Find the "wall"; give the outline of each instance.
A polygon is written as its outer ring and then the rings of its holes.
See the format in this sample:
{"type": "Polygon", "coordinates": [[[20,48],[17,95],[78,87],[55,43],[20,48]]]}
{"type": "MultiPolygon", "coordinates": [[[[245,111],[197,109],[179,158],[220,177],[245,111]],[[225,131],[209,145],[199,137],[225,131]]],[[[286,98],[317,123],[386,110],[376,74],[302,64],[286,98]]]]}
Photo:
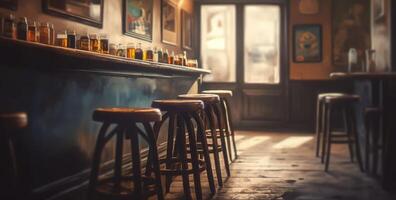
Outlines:
{"type": "MultiPolygon", "coordinates": [[[[391,66],[391,37],[390,39],[391,34],[390,19],[391,19],[390,12],[391,8],[390,4],[390,0],[384,0],[385,8],[384,17],[377,19],[374,17],[372,17],[372,48],[376,50],[376,71],[385,71],[390,70],[391,66]]],[[[374,1],[371,2],[374,4],[374,1]]]]}
{"type": "MultiPolygon", "coordinates": [[[[15,12],[0,7],[0,14],[14,13],[18,17],[26,16],[29,19],[41,22],[49,22],[54,24],[56,31],[60,32],[66,29],[76,30],[79,33],[104,33],[108,34],[111,43],[122,43],[126,44],[130,42],[141,42],[143,47],[155,46],[169,49],[181,53],[180,44],[181,37],[178,38],[178,47],[161,43],[161,33],[160,10],[161,0],[154,0],[153,27],[153,39],[152,43],[142,41],[122,34],[122,0],[104,0],[104,20],[102,29],[97,28],[80,23],[49,15],[42,12],[42,0],[19,0],[18,5],[18,10],[15,12]]],[[[193,12],[193,0],[173,0],[173,2],[177,3],[180,15],[180,9],[183,9],[191,13],[193,12]]],[[[179,25],[178,33],[181,33],[179,25]]],[[[188,52],[191,56],[194,52],[188,52]]]]}
{"type": "Polygon", "coordinates": [[[299,4],[299,0],[290,0],[289,35],[289,42],[290,68],[290,80],[326,80],[333,69],[331,58],[331,30],[331,11],[332,5],[331,0],[320,0],[320,10],[318,14],[314,15],[306,15],[300,14],[298,8],[299,4]],[[323,42],[323,59],[321,63],[294,63],[293,60],[293,26],[299,24],[318,24],[322,26],[323,42]]]}

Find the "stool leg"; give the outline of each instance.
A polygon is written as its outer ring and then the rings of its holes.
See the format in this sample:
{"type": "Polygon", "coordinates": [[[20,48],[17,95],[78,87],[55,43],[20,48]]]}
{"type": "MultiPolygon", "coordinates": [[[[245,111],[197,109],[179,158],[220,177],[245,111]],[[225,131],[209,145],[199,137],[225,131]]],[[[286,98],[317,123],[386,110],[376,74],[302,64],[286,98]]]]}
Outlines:
{"type": "MultiPolygon", "coordinates": [[[[175,126],[176,128],[175,120],[177,116],[176,115],[176,114],[171,113],[173,114],[169,114],[169,119],[168,134],[167,145],[166,164],[166,169],[171,169],[172,167],[171,159],[172,159],[174,152],[173,153],[174,144],[175,126]]],[[[170,187],[172,180],[172,176],[167,174],[165,178],[166,192],[168,192],[170,191],[170,187]]]]}
{"type": "Polygon", "coordinates": [[[117,133],[116,140],[116,145],[115,160],[114,171],[114,175],[115,187],[119,187],[121,183],[122,170],[122,166],[123,148],[123,139],[124,131],[120,131],[117,133]]]}
{"type": "Polygon", "coordinates": [[[88,199],[93,199],[93,197],[94,189],[97,183],[98,179],[99,171],[100,167],[101,155],[104,145],[104,139],[106,132],[110,125],[109,123],[104,123],[101,127],[97,139],[93,156],[91,173],[90,176],[88,191],[88,199]]]}
{"type": "Polygon", "coordinates": [[[363,165],[361,157],[360,147],[359,136],[358,131],[356,125],[356,119],[354,111],[354,109],[350,107],[348,108],[350,115],[349,113],[351,120],[351,127],[353,131],[353,135],[355,138],[354,142],[355,140],[356,156],[358,161],[359,167],[362,172],[364,171],[363,165]]]}
{"type": "Polygon", "coordinates": [[[206,115],[208,119],[210,130],[211,128],[211,135],[213,144],[213,148],[216,173],[218,181],[219,186],[222,187],[223,185],[222,176],[221,172],[220,159],[218,153],[218,148],[216,128],[214,119],[214,115],[212,110],[210,106],[206,106],[205,109],[206,115]]]}
{"type": "Polygon", "coordinates": [[[365,142],[365,166],[366,172],[369,172],[370,166],[370,147],[371,149],[370,140],[371,132],[370,119],[370,115],[366,113],[366,115],[364,117],[365,123],[364,121],[366,133],[365,142]]]}
{"type": "Polygon", "coordinates": [[[377,130],[379,130],[379,120],[376,115],[373,124],[373,131],[371,135],[372,135],[373,151],[373,166],[372,173],[373,175],[377,175],[378,168],[379,146],[379,137],[378,132],[374,131],[377,130]]]}
{"type": "Polygon", "coordinates": [[[227,145],[229,157],[229,161],[232,162],[233,160],[232,155],[231,138],[232,137],[230,131],[229,123],[228,122],[227,113],[226,105],[223,99],[222,99],[219,105],[220,108],[222,121],[224,125],[227,141],[227,145]]]}
{"type": "Polygon", "coordinates": [[[212,108],[214,112],[215,116],[217,120],[218,127],[220,131],[220,135],[221,147],[223,155],[224,163],[226,170],[227,176],[230,176],[230,171],[228,158],[228,154],[225,137],[222,125],[222,120],[221,113],[217,105],[214,105],[212,108]]]}
{"type": "Polygon", "coordinates": [[[177,117],[177,122],[178,128],[177,132],[178,140],[179,140],[177,144],[176,144],[178,148],[179,156],[181,162],[182,168],[183,173],[182,171],[183,187],[186,200],[187,199],[192,199],[191,194],[189,182],[189,175],[187,171],[188,169],[188,164],[186,148],[186,139],[185,128],[183,118],[180,114],[177,117]]]}
{"type": "Polygon", "coordinates": [[[331,132],[332,130],[331,125],[332,127],[331,122],[332,110],[331,105],[329,105],[327,106],[326,119],[326,134],[325,134],[327,138],[326,145],[326,151],[325,172],[327,172],[329,167],[330,158],[331,152],[331,143],[332,145],[331,136],[332,133],[331,132]]]}
{"type": "Polygon", "coordinates": [[[150,141],[149,148],[151,149],[150,152],[152,152],[151,158],[153,166],[154,174],[155,174],[156,188],[157,196],[158,200],[163,200],[164,198],[162,188],[161,179],[160,166],[158,154],[157,145],[157,140],[154,132],[150,124],[148,123],[144,123],[144,126],[148,137],[150,141]]]}
{"type": "Polygon", "coordinates": [[[139,142],[138,131],[135,129],[137,129],[136,124],[132,124],[131,126],[130,124],[128,131],[128,135],[130,136],[132,159],[132,170],[133,174],[134,190],[135,196],[137,199],[141,199],[142,189],[142,184],[141,186],[142,181],[141,176],[141,166],[139,142]]]}
{"type": "Polygon", "coordinates": [[[224,104],[225,102],[227,113],[226,111],[227,115],[227,120],[229,128],[230,127],[232,138],[234,150],[235,159],[237,159],[238,158],[237,151],[236,143],[235,138],[234,126],[233,125],[232,114],[230,114],[231,110],[230,109],[230,105],[228,100],[226,99],[224,99],[224,104]]]}
{"type": "Polygon", "coordinates": [[[321,126],[322,121],[321,116],[322,118],[321,112],[322,114],[322,108],[320,99],[318,97],[317,101],[316,112],[316,157],[319,157],[321,137],[321,126]]]}
{"type": "Polygon", "coordinates": [[[206,136],[205,129],[203,122],[199,115],[196,113],[192,113],[193,117],[197,124],[198,135],[200,138],[200,139],[202,146],[204,158],[206,166],[206,170],[209,184],[211,192],[214,195],[216,192],[214,181],[213,171],[212,169],[210,157],[208,149],[207,140],[206,136]]]}
{"type": "Polygon", "coordinates": [[[325,158],[326,149],[327,143],[328,142],[327,138],[328,130],[327,132],[328,127],[329,123],[328,125],[327,115],[328,109],[328,105],[324,104],[323,103],[322,110],[322,118],[321,116],[322,122],[322,143],[321,148],[322,146],[321,155],[321,163],[324,164],[325,158]]]}
{"type": "Polygon", "coordinates": [[[197,148],[196,136],[193,125],[192,126],[190,115],[189,117],[187,113],[184,117],[184,119],[187,129],[189,137],[190,152],[191,156],[193,173],[194,179],[195,192],[196,198],[197,200],[201,200],[202,198],[202,193],[200,177],[200,173],[197,148]]]}
{"type": "Polygon", "coordinates": [[[353,142],[353,136],[352,132],[353,130],[351,129],[352,127],[350,123],[347,121],[351,121],[347,119],[349,117],[347,112],[347,108],[343,107],[345,108],[342,108],[342,112],[344,120],[344,124],[346,131],[348,139],[348,145],[350,156],[351,163],[352,162],[354,162],[353,142]]]}

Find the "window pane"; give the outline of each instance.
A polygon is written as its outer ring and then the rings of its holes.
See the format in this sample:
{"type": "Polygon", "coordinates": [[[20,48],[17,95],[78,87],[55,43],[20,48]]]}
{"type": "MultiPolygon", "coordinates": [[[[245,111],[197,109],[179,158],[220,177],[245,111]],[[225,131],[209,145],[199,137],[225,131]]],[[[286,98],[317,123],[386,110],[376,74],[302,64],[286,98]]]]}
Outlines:
{"type": "Polygon", "coordinates": [[[245,25],[244,34],[244,79],[245,83],[279,84],[280,80],[280,14],[280,10],[279,6],[273,5],[250,5],[244,7],[244,21],[245,25]]]}
{"type": "Polygon", "coordinates": [[[235,82],[236,78],[235,43],[235,6],[231,5],[205,5],[201,7],[201,55],[203,68],[211,70],[212,74],[204,76],[204,81],[227,82],[235,82]]]}

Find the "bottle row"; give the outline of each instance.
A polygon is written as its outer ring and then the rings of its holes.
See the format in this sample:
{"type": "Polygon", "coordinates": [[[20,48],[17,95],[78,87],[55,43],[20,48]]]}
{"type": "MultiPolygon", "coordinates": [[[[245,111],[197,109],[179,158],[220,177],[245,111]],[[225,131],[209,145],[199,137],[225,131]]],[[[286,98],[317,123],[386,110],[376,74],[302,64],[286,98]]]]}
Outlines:
{"type": "Polygon", "coordinates": [[[55,45],[66,48],[79,49],[98,53],[109,54],[127,58],[162,63],[170,64],[193,67],[197,67],[197,60],[192,59],[188,59],[186,51],[182,54],[175,55],[173,50],[170,54],[167,49],[163,50],[162,48],[151,47],[143,50],[141,43],[117,44],[109,43],[109,40],[106,34],[85,34],[77,35],[75,31],[64,31],[66,32],[55,34],[54,25],[49,23],[40,23],[33,21],[28,21],[26,17],[22,17],[17,20],[15,18],[11,13],[8,17],[1,18],[0,34],[9,38],[33,42],[37,42],[50,45],[55,45]]]}

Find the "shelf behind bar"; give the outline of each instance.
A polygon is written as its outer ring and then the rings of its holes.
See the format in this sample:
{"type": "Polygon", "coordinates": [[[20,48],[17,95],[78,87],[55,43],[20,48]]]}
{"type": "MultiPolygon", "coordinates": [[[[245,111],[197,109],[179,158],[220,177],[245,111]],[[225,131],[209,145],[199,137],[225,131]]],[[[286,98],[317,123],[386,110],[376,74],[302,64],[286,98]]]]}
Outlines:
{"type": "Polygon", "coordinates": [[[135,76],[169,78],[177,76],[198,76],[212,73],[208,70],[197,68],[193,68],[189,67],[144,61],[129,59],[107,54],[102,54],[83,50],[66,48],[38,43],[11,39],[0,36],[0,52],[1,58],[0,65],[7,65],[11,67],[29,67],[54,71],[71,71],[103,74],[113,76],[135,76]]]}

